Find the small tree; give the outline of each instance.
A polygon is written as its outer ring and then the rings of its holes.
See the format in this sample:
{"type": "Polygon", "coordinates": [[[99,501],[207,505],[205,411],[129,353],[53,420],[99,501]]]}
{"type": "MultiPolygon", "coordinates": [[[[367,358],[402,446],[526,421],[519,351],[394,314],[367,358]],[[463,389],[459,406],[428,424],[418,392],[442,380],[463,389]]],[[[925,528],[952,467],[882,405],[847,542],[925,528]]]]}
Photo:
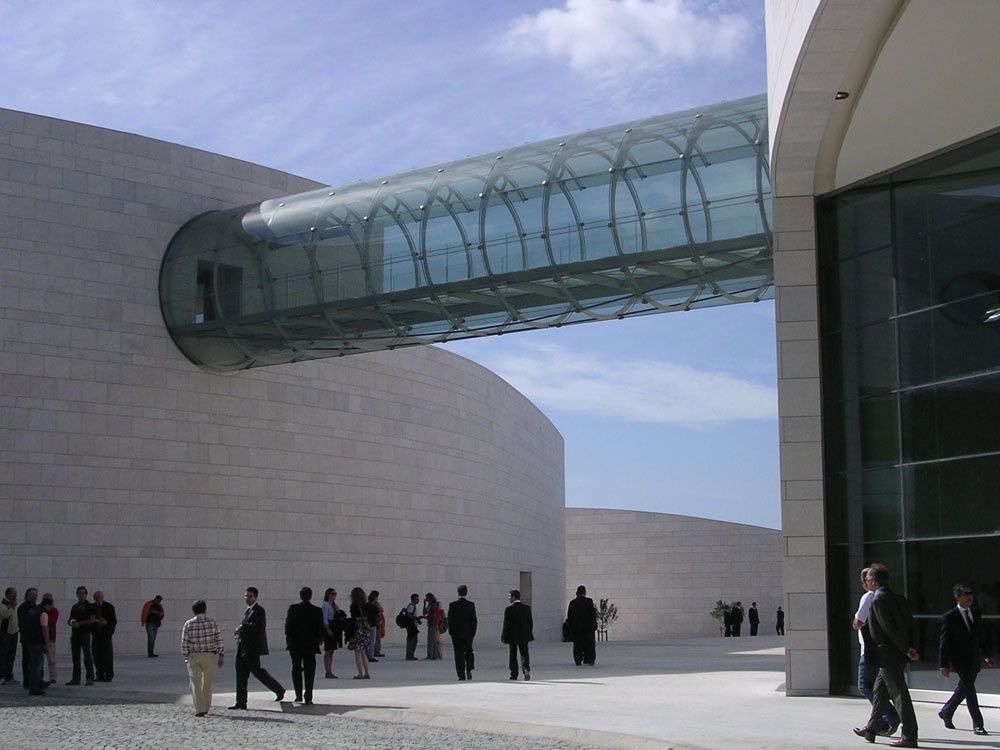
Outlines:
{"type": "Polygon", "coordinates": [[[717,600],[713,609],[709,615],[720,622],[720,635],[724,634],[724,623],[726,615],[728,615],[731,610],[731,605],[722,600],[717,600]]]}
{"type": "Polygon", "coordinates": [[[599,606],[597,611],[598,633],[604,636],[601,640],[606,640],[607,627],[618,619],[618,611],[617,606],[612,603],[606,598],[599,599],[599,606]]]}

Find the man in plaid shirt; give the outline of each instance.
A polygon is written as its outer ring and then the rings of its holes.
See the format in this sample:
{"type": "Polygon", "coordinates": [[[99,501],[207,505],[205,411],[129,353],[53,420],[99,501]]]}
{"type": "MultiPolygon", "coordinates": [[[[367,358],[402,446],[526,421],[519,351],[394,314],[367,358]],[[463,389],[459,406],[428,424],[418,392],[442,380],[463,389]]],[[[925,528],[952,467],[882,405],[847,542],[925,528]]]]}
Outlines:
{"type": "Polygon", "coordinates": [[[212,684],[215,666],[222,667],[224,660],[224,647],[220,630],[216,621],[206,616],[207,606],[205,600],[196,600],[191,607],[195,616],[184,623],[181,638],[181,649],[186,661],[194,707],[198,717],[206,716],[211,706],[212,696],[212,684]]]}

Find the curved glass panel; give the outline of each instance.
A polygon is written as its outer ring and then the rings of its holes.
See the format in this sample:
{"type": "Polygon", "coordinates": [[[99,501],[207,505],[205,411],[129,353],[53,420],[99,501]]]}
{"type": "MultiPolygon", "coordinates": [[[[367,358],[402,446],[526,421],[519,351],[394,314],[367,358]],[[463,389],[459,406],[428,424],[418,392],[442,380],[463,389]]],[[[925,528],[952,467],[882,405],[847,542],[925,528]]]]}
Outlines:
{"type": "Polygon", "coordinates": [[[160,276],[161,307],[168,329],[182,351],[199,366],[223,371],[521,330],[761,299],[771,295],[772,271],[765,97],[752,98],[587,132],[343,188],[327,188],[197,217],[179,230],[167,249],[160,276]]]}

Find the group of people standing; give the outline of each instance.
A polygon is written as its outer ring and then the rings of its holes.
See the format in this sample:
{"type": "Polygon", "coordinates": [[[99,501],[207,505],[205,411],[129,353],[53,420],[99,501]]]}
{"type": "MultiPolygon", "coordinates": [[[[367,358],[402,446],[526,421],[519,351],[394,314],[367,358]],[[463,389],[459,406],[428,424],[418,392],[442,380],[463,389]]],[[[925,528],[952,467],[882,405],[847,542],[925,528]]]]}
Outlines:
{"type": "MultiPolygon", "coordinates": [[[[915,623],[907,599],[889,587],[889,571],[884,564],[874,563],[861,571],[862,596],[851,625],[858,633],[861,651],[858,673],[858,689],[873,704],[867,723],[854,729],[854,733],[872,744],[877,736],[891,736],[901,727],[900,739],[890,743],[891,747],[918,748],[918,725],[905,678],[905,666],[920,659],[915,623]]],[[[938,713],[946,728],[955,729],[953,718],[958,706],[965,701],[972,720],[974,735],[987,735],[974,683],[982,665],[994,666],[980,612],[974,608],[974,590],[965,582],[955,585],[951,591],[955,606],[944,614],[939,637],[938,660],[939,672],[945,680],[954,673],[958,680],[957,686],[938,713]]]]}
{"type": "MultiPolygon", "coordinates": [[[[57,682],[57,663],[55,645],[60,614],[51,593],[44,593],[39,600],[38,588],[30,587],[25,591],[23,602],[17,604],[17,588],[8,587],[0,604],[0,676],[5,684],[16,682],[13,672],[19,638],[22,652],[22,678],[19,682],[32,695],[44,695],[47,688],[57,682]],[[47,680],[45,674],[46,664],[49,670],[47,680]]],[[[112,641],[117,625],[115,606],[105,599],[103,592],[96,591],[92,602],[86,587],[81,586],[76,589],[77,602],[72,606],[66,623],[71,628],[70,642],[73,670],[67,685],[80,685],[83,676],[86,685],[112,681],[114,674],[114,658],[112,641]]]]}
{"type": "MultiPolygon", "coordinates": [[[[732,606],[723,611],[724,637],[740,637],[742,633],[742,625],[745,620],[749,623],[750,636],[757,636],[759,631],[760,617],[756,602],[752,602],[750,607],[744,616],[743,604],[737,600],[732,606]]],[[[775,631],[777,635],[784,635],[784,613],[780,605],[778,606],[775,615],[775,631]]]]}

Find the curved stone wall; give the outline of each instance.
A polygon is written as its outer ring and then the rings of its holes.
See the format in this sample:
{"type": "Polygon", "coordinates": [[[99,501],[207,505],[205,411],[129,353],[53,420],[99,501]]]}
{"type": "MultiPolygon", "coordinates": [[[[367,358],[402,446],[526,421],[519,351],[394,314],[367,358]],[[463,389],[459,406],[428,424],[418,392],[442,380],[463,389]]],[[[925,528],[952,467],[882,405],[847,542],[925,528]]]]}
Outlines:
{"type": "MultiPolygon", "coordinates": [[[[774,635],[775,610],[782,604],[781,534],[779,530],[679,515],[622,510],[566,508],[566,602],[575,595],[576,586],[584,584],[596,604],[606,597],[619,608],[619,619],[609,629],[610,640],[648,640],[678,637],[719,635],[719,623],[709,616],[716,600],[741,601],[745,610],[756,600],[761,617],[761,635],[774,635]]],[[[745,621],[742,633],[749,636],[749,626],[745,621]]]]}
{"type": "MultiPolygon", "coordinates": [[[[538,410],[497,376],[460,357],[429,347],[286,366],[221,376],[198,370],[175,347],[162,324],[157,295],[158,269],[166,244],[182,223],[201,212],[311,189],[313,182],[239,161],[151,139],[0,109],[0,524],[2,585],[51,591],[66,614],[78,583],[102,591],[119,609],[118,651],[140,653],[145,643],[137,622],[142,601],[159,592],[167,600],[162,650],[172,653],[192,599],[203,596],[224,624],[239,620],[244,586],[256,584],[272,616],[272,648],[280,648],[282,613],[301,585],[338,586],[343,604],[351,585],[380,589],[387,613],[394,614],[411,592],[433,591],[447,601],[463,581],[480,605],[481,630],[497,636],[505,595],[530,570],[539,637],[557,637],[564,586],[564,493],[562,437],[538,410]]],[[[389,624],[389,648],[402,644],[402,631],[389,624]]]]}

